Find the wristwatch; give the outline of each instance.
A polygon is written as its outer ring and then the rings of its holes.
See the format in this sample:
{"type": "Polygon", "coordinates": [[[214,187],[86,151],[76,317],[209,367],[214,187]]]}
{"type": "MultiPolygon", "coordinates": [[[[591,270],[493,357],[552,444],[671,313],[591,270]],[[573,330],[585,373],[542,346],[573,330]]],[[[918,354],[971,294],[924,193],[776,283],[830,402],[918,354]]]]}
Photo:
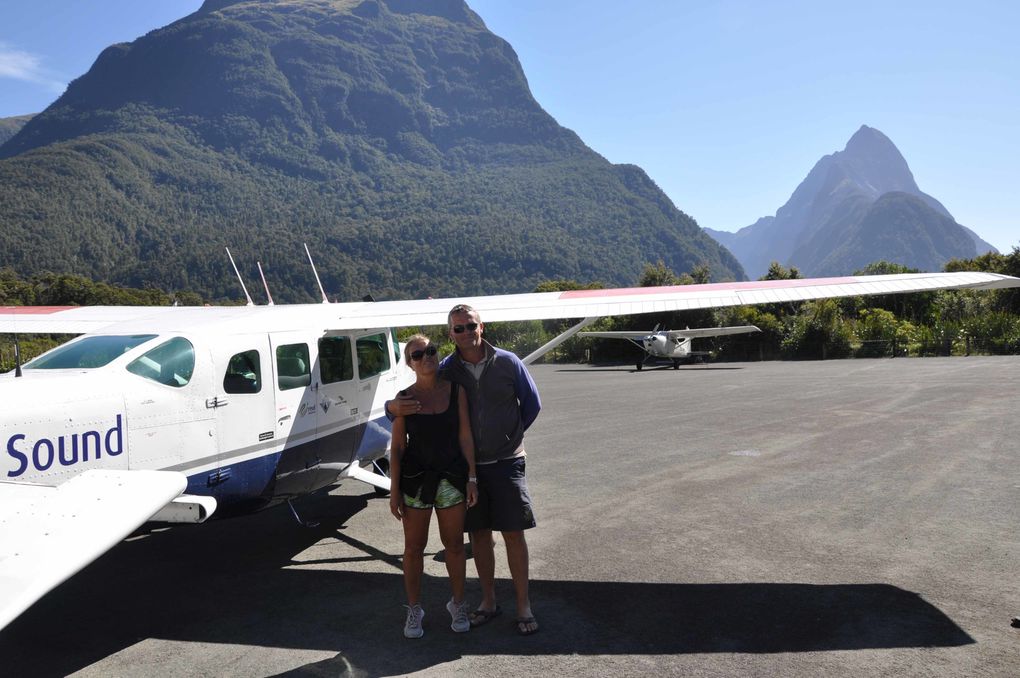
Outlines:
{"type": "Polygon", "coordinates": [[[476,483],[477,485],[477,477],[473,476],[469,476],[467,480],[467,482],[472,483],[476,483]]]}

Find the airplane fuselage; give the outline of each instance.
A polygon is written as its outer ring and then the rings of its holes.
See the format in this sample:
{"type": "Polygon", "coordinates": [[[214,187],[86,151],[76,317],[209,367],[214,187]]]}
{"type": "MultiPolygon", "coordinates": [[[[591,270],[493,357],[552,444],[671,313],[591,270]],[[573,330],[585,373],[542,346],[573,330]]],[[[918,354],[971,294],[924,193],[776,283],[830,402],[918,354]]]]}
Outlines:
{"type": "Polygon", "coordinates": [[[330,485],[352,464],[363,464],[383,458],[389,446],[390,426],[381,407],[409,379],[394,335],[386,328],[337,333],[308,330],[280,332],[167,331],[140,335],[85,335],[27,364],[20,379],[10,374],[0,377],[0,398],[9,405],[0,414],[0,480],[56,485],[88,469],[179,471],[189,478],[185,494],[214,497],[217,516],[261,508],[330,485]]]}
{"type": "Polygon", "coordinates": [[[681,337],[671,338],[667,332],[658,332],[644,337],[641,341],[642,348],[652,357],[672,359],[682,359],[688,357],[691,352],[691,339],[681,337]]]}

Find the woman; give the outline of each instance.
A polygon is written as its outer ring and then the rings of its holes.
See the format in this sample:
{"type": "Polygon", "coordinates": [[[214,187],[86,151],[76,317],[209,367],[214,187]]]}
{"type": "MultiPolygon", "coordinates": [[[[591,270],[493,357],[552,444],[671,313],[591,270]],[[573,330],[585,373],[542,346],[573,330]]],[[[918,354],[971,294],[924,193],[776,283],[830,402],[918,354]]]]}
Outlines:
{"type": "Polygon", "coordinates": [[[405,542],[403,561],[404,581],[408,601],[404,635],[409,638],[420,638],[423,634],[422,622],[424,614],[420,601],[420,587],[431,516],[435,507],[453,596],[446,606],[452,618],[451,628],[456,632],[470,631],[469,606],[464,596],[465,580],[464,518],[467,507],[477,503],[474,451],[466,394],[454,384],[438,377],[438,357],[436,348],[424,335],[415,335],[407,341],[404,352],[407,363],[416,375],[416,382],[405,392],[422,404],[418,414],[395,418],[392,425],[390,506],[392,514],[403,523],[405,542]]]}

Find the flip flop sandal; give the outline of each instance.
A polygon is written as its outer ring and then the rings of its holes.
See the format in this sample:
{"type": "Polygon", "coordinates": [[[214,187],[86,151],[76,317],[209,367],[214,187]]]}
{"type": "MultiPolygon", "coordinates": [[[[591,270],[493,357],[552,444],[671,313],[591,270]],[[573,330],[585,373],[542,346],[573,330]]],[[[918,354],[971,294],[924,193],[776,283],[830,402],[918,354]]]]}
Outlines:
{"type": "Polygon", "coordinates": [[[538,632],[539,628],[534,617],[524,617],[515,619],[515,626],[518,634],[524,636],[531,635],[538,632]],[[529,629],[522,628],[522,625],[529,625],[531,624],[536,624],[535,628],[529,630],[529,629]]]}
{"type": "Polygon", "coordinates": [[[479,608],[472,612],[470,616],[470,623],[473,628],[476,628],[484,625],[502,613],[501,607],[498,604],[495,609],[490,611],[479,608]]]}

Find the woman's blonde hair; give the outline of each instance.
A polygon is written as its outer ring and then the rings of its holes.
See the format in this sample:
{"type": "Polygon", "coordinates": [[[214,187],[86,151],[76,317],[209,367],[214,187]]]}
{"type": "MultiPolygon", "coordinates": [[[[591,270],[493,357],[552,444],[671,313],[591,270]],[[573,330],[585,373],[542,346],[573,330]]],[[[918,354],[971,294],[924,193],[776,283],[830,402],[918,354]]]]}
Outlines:
{"type": "Polygon", "coordinates": [[[431,340],[426,336],[422,334],[415,334],[408,338],[405,343],[404,350],[404,354],[405,362],[409,365],[411,364],[410,353],[410,348],[413,343],[420,341],[424,341],[427,345],[431,343],[431,340]]]}

